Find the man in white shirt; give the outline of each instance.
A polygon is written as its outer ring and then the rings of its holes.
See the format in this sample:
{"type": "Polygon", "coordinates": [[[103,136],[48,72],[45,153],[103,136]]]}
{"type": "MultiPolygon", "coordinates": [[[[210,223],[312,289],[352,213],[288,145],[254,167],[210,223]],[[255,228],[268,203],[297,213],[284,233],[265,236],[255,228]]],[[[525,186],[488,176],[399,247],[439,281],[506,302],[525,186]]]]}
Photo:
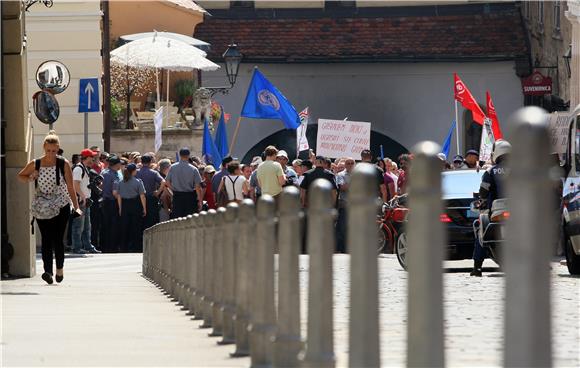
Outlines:
{"type": "Polygon", "coordinates": [[[92,253],[102,253],[91,244],[90,202],[91,192],[89,186],[90,180],[89,171],[93,163],[93,158],[97,153],[89,149],[84,149],[81,153],[81,162],[73,167],[73,184],[79,200],[79,204],[83,214],[73,219],[72,224],[72,237],[73,253],[77,254],[92,253]]]}

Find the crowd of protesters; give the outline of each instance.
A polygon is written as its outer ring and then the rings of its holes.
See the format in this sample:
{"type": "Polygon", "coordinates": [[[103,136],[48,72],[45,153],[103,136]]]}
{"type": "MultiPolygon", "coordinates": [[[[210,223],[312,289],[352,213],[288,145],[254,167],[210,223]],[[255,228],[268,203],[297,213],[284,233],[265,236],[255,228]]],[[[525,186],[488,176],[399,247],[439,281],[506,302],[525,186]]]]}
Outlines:
{"type": "MultiPolygon", "coordinates": [[[[64,159],[57,135],[52,131],[46,138],[44,144],[45,155],[31,162],[18,174],[23,182],[35,181],[37,189],[33,206],[42,207],[35,217],[41,231],[45,270],[52,281],[52,251],[56,254],[58,280],[62,280],[62,268],[65,246],[59,239],[65,237],[70,252],[78,254],[92,253],[141,252],[143,230],[160,222],[219,207],[248,198],[255,201],[262,195],[267,194],[277,198],[285,186],[299,187],[302,206],[308,208],[308,193],[313,182],[320,178],[328,180],[333,188],[333,196],[338,210],[337,229],[337,252],[344,252],[346,213],[350,176],[357,162],[351,157],[332,159],[316,155],[311,149],[308,160],[296,159],[290,162],[287,152],[268,145],[261,156],[254,157],[249,165],[243,164],[233,157],[226,156],[217,168],[192,155],[188,148],[181,148],[177,162],[165,158],[157,160],[155,153],[126,152],[118,155],[103,152],[96,146],[84,149],[80,153],[72,155],[70,162],[64,159]],[[56,165],[57,171],[45,169],[56,165]],[[47,204],[38,199],[48,199],[47,204]],[[68,234],[64,235],[68,223],[68,234]]],[[[374,158],[370,150],[363,150],[360,162],[374,163],[376,169],[377,183],[377,196],[386,202],[395,197],[406,193],[408,173],[412,155],[404,154],[398,158],[398,163],[388,158],[374,158]]],[[[478,164],[478,152],[468,151],[465,159],[456,155],[451,166],[442,156],[446,169],[471,168],[478,164]]]]}

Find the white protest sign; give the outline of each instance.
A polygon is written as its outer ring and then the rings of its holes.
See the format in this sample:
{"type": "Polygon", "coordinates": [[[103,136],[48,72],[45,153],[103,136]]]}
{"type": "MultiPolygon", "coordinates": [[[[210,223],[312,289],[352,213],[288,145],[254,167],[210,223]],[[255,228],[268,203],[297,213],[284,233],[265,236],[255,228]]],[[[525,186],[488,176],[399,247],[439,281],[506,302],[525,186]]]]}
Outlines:
{"type": "Polygon", "coordinates": [[[568,131],[569,127],[568,123],[572,113],[566,112],[556,112],[551,114],[550,113],[549,128],[551,143],[551,148],[552,152],[556,152],[562,157],[566,152],[567,147],[568,143],[568,131]]]}
{"type": "Polygon", "coordinates": [[[371,123],[367,122],[358,122],[342,120],[336,120],[318,119],[317,145],[316,154],[332,158],[347,157],[352,157],[355,159],[361,159],[360,153],[364,150],[370,148],[371,123]]]}
{"type": "Polygon", "coordinates": [[[491,156],[493,147],[493,143],[495,142],[491,126],[492,122],[490,118],[485,118],[482,131],[481,141],[479,155],[479,161],[491,162],[491,156]]]}
{"type": "Polygon", "coordinates": [[[162,145],[162,137],[163,115],[163,106],[162,106],[155,112],[154,116],[155,136],[155,152],[157,153],[162,145]]]}

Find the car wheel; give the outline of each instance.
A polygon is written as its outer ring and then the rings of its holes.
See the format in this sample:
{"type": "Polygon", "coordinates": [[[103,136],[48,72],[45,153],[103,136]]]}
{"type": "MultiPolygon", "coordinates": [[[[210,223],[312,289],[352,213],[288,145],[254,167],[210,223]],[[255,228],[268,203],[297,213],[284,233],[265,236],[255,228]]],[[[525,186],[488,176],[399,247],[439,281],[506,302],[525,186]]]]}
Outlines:
{"type": "Polygon", "coordinates": [[[398,261],[403,269],[407,270],[407,259],[406,259],[408,247],[407,249],[407,237],[406,232],[401,232],[397,239],[395,250],[396,248],[396,253],[398,261]]]}
{"type": "Polygon", "coordinates": [[[572,243],[569,237],[566,237],[566,244],[565,249],[566,261],[568,270],[571,275],[580,275],[580,255],[576,255],[572,246],[572,243]]]}

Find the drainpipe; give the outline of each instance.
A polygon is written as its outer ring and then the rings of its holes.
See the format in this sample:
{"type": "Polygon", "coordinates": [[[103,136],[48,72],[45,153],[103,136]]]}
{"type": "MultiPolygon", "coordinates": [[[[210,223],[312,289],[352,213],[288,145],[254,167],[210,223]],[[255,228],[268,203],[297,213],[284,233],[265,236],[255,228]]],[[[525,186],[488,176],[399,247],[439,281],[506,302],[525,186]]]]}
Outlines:
{"type": "Polygon", "coordinates": [[[108,0],[101,0],[101,7],[103,14],[102,53],[103,74],[102,79],[103,101],[103,130],[104,149],[106,152],[110,152],[111,128],[111,114],[110,91],[110,35],[109,2],[108,0]]]}

